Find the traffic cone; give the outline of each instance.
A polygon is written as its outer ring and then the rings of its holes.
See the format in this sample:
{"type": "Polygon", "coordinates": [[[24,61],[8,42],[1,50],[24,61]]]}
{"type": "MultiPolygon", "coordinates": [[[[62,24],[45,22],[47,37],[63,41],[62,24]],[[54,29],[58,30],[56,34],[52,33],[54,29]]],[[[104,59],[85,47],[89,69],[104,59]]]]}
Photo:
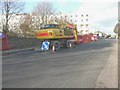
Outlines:
{"type": "Polygon", "coordinates": [[[70,42],[70,48],[72,48],[72,44],[70,42]]]}
{"type": "Polygon", "coordinates": [[[52,52],[55,53],[55,46],[53,44],[52,48],[52,52]]]}

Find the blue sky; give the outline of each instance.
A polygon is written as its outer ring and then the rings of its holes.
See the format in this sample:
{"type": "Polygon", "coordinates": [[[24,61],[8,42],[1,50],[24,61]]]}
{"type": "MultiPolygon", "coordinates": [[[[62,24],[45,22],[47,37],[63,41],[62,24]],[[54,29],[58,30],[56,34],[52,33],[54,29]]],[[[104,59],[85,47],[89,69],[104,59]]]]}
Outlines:
{"type": "Polygon", "coordinates": [[[54,6],[57,10],[62,12],[65,13],[73,12],[75,10],[80,7],[81,3],[79,2],[70,2],[64,3],[54,2],[53,4],[54,6]]]}
{"type": "MultiPolygon", "coordinates": [[[[91,15],[90,21],[91,19],[91,26],[93,29],[97,27],[102,31],[104,31],[104,32],[109,34],[113,33],[113,30],[117,22],[118,14],[118,1],[120,0],[53,0],[55,1],[51,0],[47,0],[51,2],[52,2],[55,8],[58,12],[61,11],[63,13],[67,13],[72,12],[74,13],[79,12],[79,14],[84,13],[89,13],[90,17],[91,15]]],[[[26,0],[25,12],[31,12],[40,1],[46,1],[44,0],[28,0],[27,2],[26,0]]]]}
{"type": "MultiPolygon", "coordinates": [[[[68,3],[60,2],[62,3],[58,2],[52,2],[52,4],[53,4],[55,9],[58,11],[60,11],[64,13],[72,12],[73,11],[80,7],[81,3],[79,2],[66,2],[68,3]]],[[[32,12],[32,9],[33,11],[36,6],[37,6],[38,2],[36,1],[37,2],[31,1],[29,2],[25,2],[25,10],[23,11],[28,12],[32,12]]]]}
{"type": "Polygon", "coordinates": [[[25,5],[24,12],[32,12],[32,11],[37,4],[37,2],[25,2],[25,5]]]}

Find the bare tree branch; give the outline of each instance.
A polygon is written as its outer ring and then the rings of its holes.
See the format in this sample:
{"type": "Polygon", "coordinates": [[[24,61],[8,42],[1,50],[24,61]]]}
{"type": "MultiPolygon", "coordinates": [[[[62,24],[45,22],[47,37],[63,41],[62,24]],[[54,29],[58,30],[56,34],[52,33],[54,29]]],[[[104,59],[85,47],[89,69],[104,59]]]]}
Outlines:
{"type": "Polygon", "coordinates": [[[53,4],[50,2],[39,2],[35,9],[34,8],[34,13],[36,13],[36,14],[41,16],[42,23],[45,24],[43,23],[48,23],[48,19],[50,16],[51,15],[55,13],[55,9],[53,8],[53,4]]]}
{"type": "Polygon", "coordinates": [[[9,24],[9,20],[10,20],[13,14],[17,14],[21,12],[22,12],[22,11],[24,7],[24,4],[26,3],[19,1],[21,0],[0,0],[0,10],[2,11],[0,11],[3,16],[4,14],[5,18],[4,28],[3,31],[4,33],[8,33],[9,31],[9,27],[8,29],[9,24]]]}
{"type": "Polygon", "coordinates": [[[32,16],[29,14],[28,14],[21,20],[22,22],[20,25],[20,29],[22,33],[23,36],[26,37],[34,37],[35,35],[35,34],[33,30],[34,26],[33,28],[32,23],[33,25],[32,20],[32,16]]]}

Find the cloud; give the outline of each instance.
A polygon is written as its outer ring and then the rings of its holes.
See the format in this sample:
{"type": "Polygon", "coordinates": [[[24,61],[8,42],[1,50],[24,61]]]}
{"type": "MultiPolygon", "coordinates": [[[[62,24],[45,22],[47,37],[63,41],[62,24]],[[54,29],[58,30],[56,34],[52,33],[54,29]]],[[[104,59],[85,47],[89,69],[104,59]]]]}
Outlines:
{"type": "Polygon", "coordinates": [[[100,28],[107,33],[111,33],[113,28],[117,22],[118,14],[118,7],[117,7],[118,5],[117,0],[109,0],[109,2],[105,0],[104,1],[102,0],[97,1],[99,0],[90,0],[90,2],[87,1],[89,0],[84,0],[82,3],[81,7],[74,12],[74,13],[85,14],[89,14],[89,19],[91,26],[91,28],[97,27],[100,28]]]}

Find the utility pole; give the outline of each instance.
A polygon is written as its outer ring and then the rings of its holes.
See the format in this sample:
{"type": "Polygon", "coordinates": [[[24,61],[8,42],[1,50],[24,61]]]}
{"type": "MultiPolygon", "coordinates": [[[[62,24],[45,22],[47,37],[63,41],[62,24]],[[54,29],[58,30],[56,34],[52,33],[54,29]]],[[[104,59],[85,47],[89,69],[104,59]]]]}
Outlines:
{"type": "Polygon", "coordinates": [[[118,3],[118,21],[120,24],[120,0],[118,3]]]}

